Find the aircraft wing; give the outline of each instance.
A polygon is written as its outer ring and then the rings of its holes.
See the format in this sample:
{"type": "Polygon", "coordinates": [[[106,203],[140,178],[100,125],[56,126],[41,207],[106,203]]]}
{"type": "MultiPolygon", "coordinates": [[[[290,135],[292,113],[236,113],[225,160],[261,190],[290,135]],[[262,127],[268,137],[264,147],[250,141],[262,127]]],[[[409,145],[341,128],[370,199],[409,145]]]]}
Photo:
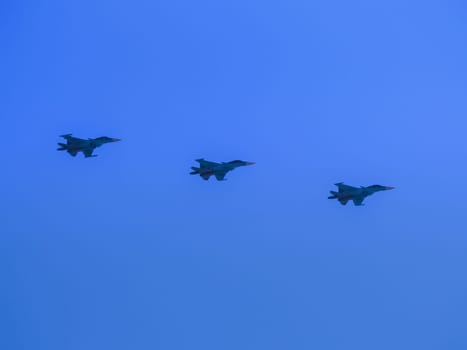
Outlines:
{"type": "Polygon", "coordinates": [[[346,185],[343,183],[337,183],[335,184],[338,188],[339,192],[349,192],[358,189],[358,188],[352,186],[346,185]]]}
{"type": "Polygon", "coordinates": [[[67,140],[69,144],[70,143],[73,143],[81,141],[83,141],[82,139],[75,137],[72,136],[72,134],[64,134],[66,135],[61,135],[59,136],[67,140]]]}
{"type": "Polygon", "coordinates": [[[207,161],[203,159],[196,159],[196,160],[200,165],[201,168],[209,168],[214,167],[219,165],[219,163],[207,161]]]}
{"type": "Polygon", "coordinates": [[[218,181],[223,181],[225,176],[226,176],[226,173],[228,172],[217,172],[216,171],[215,176],[218,181]]]}
{"type": "Polygon", "coordinates": [[[87,148],[82,150],[83,153],[86,158],[89,157],[95,157],[95,155],[93,155],[93,153],[94,149],[92,148],[87,148]]]}
{"type": "Polygon", "coordinates": [[[363,197],[358,197],[360,198],[355,198],[354,197],[353,202],[355,206],[359,206],[363,205],[362,203],[364,199],[363,197]]]}

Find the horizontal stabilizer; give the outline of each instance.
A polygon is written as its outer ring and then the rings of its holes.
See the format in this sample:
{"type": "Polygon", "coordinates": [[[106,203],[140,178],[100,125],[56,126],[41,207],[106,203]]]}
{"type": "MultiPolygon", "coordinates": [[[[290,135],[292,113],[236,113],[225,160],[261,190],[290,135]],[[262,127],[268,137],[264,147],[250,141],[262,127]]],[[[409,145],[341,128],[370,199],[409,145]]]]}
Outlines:
{"type": "Polygon", "coordinates": [[[336,196],[338,193],[334,191],[330,191],[330,192],[332,195],[333,196],[329,196],[328,199],[335,199],[338,197],[336,196]]]}
{"type": "Polygon", "coordinates": [[[194,171],[190,172],[190,174],[199,174],[201,169],[196,167],[192,167],[190,168],[194,171]]]}

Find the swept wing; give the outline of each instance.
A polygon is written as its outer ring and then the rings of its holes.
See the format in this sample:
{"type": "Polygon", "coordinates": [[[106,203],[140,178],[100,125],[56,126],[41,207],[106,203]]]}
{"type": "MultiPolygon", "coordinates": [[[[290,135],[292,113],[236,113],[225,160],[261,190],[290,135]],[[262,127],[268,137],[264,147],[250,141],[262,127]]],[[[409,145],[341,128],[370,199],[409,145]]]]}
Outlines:
{"type": "Polygon", "coordinates": [[[200,164],[200,166],[202,169],[207,168],[211,168],[219,165],[219,163],[207,161],[203,159],[199,159],[195,160],[200,164]]]}
{"type": "Polygon", "coordinates": [[[215,176],[218,181],[223,181],[225,176],[226,176],[226,173],[228,172],[217,172],[216,171],[215,176]]]}
{"type": "Polygon", "coordinates": [[[364,197],[357,197],[353,199],[352,199],[355,206],[359,206],[363,205],[362,203],[364,199],[364,197]]]}
{"type": "Polygon", "coordinates": [[[93,157],[93,154],[94,148],[86,148],[82,150],[83,153],[85,157],[93,157]]]}
{"type": "Polygon", "coordinates": [[[344,192],[348,192],[353,191],[359,189],[356,187],[350,186],[343,183],[337,183],[335,184],[338,188],[339,193],[344,192]]]}

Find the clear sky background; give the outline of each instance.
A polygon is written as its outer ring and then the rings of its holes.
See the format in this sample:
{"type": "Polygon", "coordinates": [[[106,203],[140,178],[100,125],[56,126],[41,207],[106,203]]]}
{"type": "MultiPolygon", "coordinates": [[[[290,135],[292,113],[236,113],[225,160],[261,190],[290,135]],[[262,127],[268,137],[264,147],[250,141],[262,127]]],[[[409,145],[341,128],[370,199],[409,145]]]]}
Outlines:
{"type": "Polygon", "coordinates": [[[1,158],[0,185],[0,348],[7,350],[124,350],[128,349],[193,350],[344,350],[467,350],[467,225],[466,221],[467,7],[464,0],[319,1],[117,0],[8,0],[0,2],[0,134],[1,158]],[[96,158],[71,157],[54,149],[65,132],[80,137],[108,136],[122,138],[122,142],[101,147],[96,158]],[[367,197],[364,207],[344,206],[326,198],[340,180],[352,185],[386,184],[397,189],[367,197]],[[224,183],[188,175],[196,157],[217,161],[240,159],[257,162],[256,166],[240,168],[228,174],[224,183]]]}

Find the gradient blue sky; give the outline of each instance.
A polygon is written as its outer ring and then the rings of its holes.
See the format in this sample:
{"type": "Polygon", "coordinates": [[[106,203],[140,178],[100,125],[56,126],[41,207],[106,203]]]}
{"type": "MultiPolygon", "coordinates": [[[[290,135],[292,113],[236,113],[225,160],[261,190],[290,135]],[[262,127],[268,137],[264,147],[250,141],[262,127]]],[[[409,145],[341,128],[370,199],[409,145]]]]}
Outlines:
{"type": "Polygon", "coordinates": [[[2,150],[0,219],[0,348],[7,350],[100,350],[104,349],[219,350],[341,350],[467,350],[466,128],[467,124],[467,7],[464,1],[344,0],[237,1],[7,0],[0,2],[1,53],[0,58],[0,145],[2,150]],[[98,149],[99,158],[86,159],[55,151],[58,135],[71,132],[81,137],[112,136],[125,141],[98,149]],[[343,206],[326,198],[338,180],[355,185],[395,185],[396,190],[368,197],[365,207],[343,206]],[[258,164],[229,173],[225,182],[205,181],[187,174],[198,157],[221,161],[241,158],[258,164]]]}

